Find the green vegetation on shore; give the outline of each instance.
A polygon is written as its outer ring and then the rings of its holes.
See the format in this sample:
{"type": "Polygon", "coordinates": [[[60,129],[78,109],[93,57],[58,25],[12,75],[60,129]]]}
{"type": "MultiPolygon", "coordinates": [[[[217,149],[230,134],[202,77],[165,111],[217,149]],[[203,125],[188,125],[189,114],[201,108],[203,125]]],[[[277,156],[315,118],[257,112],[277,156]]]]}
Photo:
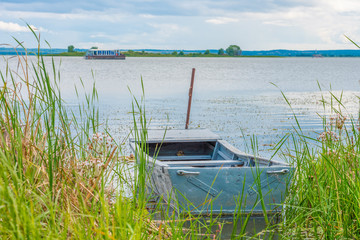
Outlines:
{"type": "Polygon", "coordinates": [[[86,52],[80,51],[82,52],[76,51],[75,52],[75,47],[73,45],[69,45],[67,49],[67,52],[65,52],[54,54],[46,54],[46,56],[77,56],[75,57],[81,56],[85,56],[86,52]]]}
{"type": "MultiPolygon", "coordinates": [[[[211,50],[207,50],[203,53],[199,52],[189,53],[185,53],[182,50],[178,51],[174,51],[171,53],[159,53],[147,52],[143,50],[141,51],[136,51],[130,50],[122,52],[126,57],[212,57],[267,57],[277,57],[275,56],[245,56],[241,55],[242,50],[239,46],[235,45],[230,45],[226,50],[222,49],[223,48],[219,49],[217,54],[209,52],[211,50]]],[[[46,56],[85,56],[86,52],[79,52],[75,51],[75,47],[72,45],[70,45],[67,52],[60,53],[56,54],[46,54],[46,56]]],[[[90,49],[98,49],[97,47],[93,47],[90,49]]]]}
{"type": "Polygon", "coordinates": [[[81,57],[85,56],[85,52],[79,52],[75,51],[73,52],[66,52],[54,54],[46,54],[43,56],[68,56],[73,57],[71,56],[77,57],[81,57]]]}
{"type": "Polygon", "coordinates": [[[232,56],[225,54],[216,54],[208,52],[202,53],[198,52],[192,53],[186,53],[186,54],[182,51],[175,51],[171,53],[154,53],[142,51],[136,51],[128,50],[130,51],[122,52],[126,57],[200,57],[205,58],[203,57],[214,58],[219,58],[244,57],[277,57],[275,56],[244,56],[242,55],[232,56]]]}
{"type": "MultiPolygon", "coordinates": [[[[195,53],[181,54],[181,50],[180,52],[176,52],[176,54],[172,53],[167,54],[163,53],[154,53],[142,51],[136,51],[128,50],[130,51],[121,52],[127,57],[203,57],[216,58],[220,57],[226,58],[241,57],[256,57],[254,58],[261,57],[259,58],[268,57],[281,57],[279,56],[247,56],[243,55],[235,56],[230,56],[225,54],[221,55],[212,53],[205,54],[199,53],[195,53]]],[[[66,56],[73,57],[71,56],[81,57],[85,56],[85,52],[79,52],[73,51],[75,52],[66,52],[55,54],[46,54],[43,56],[66,56]]]]}

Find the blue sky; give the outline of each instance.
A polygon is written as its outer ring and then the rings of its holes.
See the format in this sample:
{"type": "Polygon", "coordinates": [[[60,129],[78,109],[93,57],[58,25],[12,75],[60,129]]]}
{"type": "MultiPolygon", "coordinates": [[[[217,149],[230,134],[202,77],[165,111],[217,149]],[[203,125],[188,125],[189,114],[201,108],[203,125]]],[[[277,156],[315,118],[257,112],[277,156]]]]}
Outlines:
{"type": "Polygon", "coordinates": [[[0,43],[14,43],[13,37],[24,42],[27,47],[35,47],[34,39],[26,27],[26,22],[40,31],[41,38],[48,41],[53,48],[65,48],[69,45],[73,45],[77,48],[88,48],[92,47],[134,49],[140,48],[169,49],[214,49],[225,48],[231,44],[236,44],[245,50],[294,49],[298,50],[327,49],[351,49],[355,47],[345,39],[344,34],[348,35],[355,41],[360,42],[360,0],[213,0],[88,0],[40,0],[36,1],[16,0],[0,0],[0,43]]]}

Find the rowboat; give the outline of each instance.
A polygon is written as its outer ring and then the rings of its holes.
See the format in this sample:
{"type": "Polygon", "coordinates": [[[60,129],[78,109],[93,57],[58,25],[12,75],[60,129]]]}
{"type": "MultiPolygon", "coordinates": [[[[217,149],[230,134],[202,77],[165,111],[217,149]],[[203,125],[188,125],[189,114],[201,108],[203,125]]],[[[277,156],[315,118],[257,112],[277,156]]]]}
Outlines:
{"type": "Polygon", "coordinates": [[[147,185],[151,193],[159,196],[177,212],[191,212],[191,214],[232,214],[237,211],[254,214],[273,213],[280,211],[290,182],[293,169],[289,164],[250,155],[240,151],[216,134],[206,129],[170,130],[158,130],[147,130],[147,139],[142,141],[135,138],[130,138],[130,146],[138,162],[145,161],[146,168],[149,175],[147,185]]]}

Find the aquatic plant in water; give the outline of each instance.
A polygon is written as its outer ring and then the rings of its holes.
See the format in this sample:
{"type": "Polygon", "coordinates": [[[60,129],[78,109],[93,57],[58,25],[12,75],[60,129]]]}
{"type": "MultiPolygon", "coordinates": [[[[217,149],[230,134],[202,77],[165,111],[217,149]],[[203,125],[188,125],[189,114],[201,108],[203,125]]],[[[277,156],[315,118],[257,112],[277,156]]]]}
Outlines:
{"type": "Polygon", "coordinates": [[[300,124],[296,125],[294,133],[286,139],[291,140],[293,147],[287,150],[288,159],[297,166],[293,184],[286,202],[286,209],[282,226],[282,233],[284,238],[331,239],[345,238],[358,239],[360,226],[359,222],[360,212],[359,200],[360,194],[360,181],[359,177],[360,155],[359,121],[358,116],[353,116],[346,114],[346,108],[341,102],[342,96],[336,96],[331,93],[331,101],[325,101],[325,97],[321,99],[324,109],[324,113],[322,117],[323,125],[323,130],[316,139],[303,135],[300,124]],[[326,113],[327,108],[333,113],[328,117],[326,113]]]}

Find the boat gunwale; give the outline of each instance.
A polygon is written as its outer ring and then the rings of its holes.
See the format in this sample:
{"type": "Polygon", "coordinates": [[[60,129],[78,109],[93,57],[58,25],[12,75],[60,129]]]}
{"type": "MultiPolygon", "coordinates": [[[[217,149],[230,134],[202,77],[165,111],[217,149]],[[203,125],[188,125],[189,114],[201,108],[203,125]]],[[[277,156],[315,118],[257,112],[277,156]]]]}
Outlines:
{"type": "MultiPolygon", "coordinates": [[[[269,167],[290,167],[291,165],[287,163],[261,157],[257,157],[240,151],[239,149],[237,153],[233,153],[238,157],[242,158],[241,157],[249,159],[247,160],[252,160],[258,163],[255,166],[251,166],[245,165],[241,167],[240,168],[269,167]],[[265,162],[269,164],[264,164],[260,162],[265,162]]],[[[177,160],[158,160],[157,157],[153,157],[147,154],[145,154],[149,157],[148,161],[149,163],[158,165],[162,167],[171,167],[170,162],[176,164],[177,160]]],[[[218,161],[224,161],[224,162],[230,160],[235,161],[239,161],[239,163],[244,162],[242,159],[224,159],[220,160],[202,160],[198,161],[196,160],[192,161],[188,160],[182,161],[191,164],[191,162],[202,162],[205,166],[207,163],[212,164],[214,164],[211,162],[218,161]]],[[[133,152],[135,152],[136,147],[135,146],[136,142],[134,141],[129,143],[131,147],[133,152]]],[[[235,167],[222,166],[224,167],[219,166],[222,168],[233,168],[235,167]]],[[[225,142],[231,146],[227,141],[223,140],[218,141],[225,142]]],[[[185,167],[192,167],[190,166],[182,166],[185,167]]],[[[201,168],[205,168],[207,167],[203,167],[201,168]]]]}
{"type": "MultiPolygon", "coordinates": [[[[157,143],[161,144],[162,143],[172,143],[177,142],[181,143],[198,142],[216,142],[223,139],[220,136],[207,129],[189,129],[185,130],[171,129],[147,129],[147,136],[146,143],[150,144],[157,143]]],[[[140,142],[132,137],[130,137],[129,140],[131,142],[140,142]]],[[[141,130],[138,131],[141,132],[141,130]]]]}

